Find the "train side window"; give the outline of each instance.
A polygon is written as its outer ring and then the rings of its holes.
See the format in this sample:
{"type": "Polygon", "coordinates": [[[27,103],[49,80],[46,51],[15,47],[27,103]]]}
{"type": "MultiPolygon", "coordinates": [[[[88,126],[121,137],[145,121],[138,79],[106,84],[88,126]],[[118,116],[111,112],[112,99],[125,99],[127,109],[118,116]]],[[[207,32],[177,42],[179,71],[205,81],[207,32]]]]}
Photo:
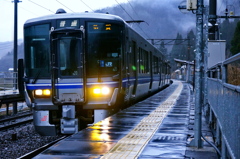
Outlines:
{"type": "Polygon", "coordinates": [[[143,52],[142,48],[139,48],[139,61],[138,59],[139,66],[139,70],[138,68],[139,72],[139,73],[143,73],[144,69],[143,62],[143,55],[142,50],[143,52]]]}
{"type": "Polygon", "coordinates": [[[148,52],[144,50],[141,48],[139,48],[139,73],[149,73],[149,57],[148,52]]]}
{"type": "Polygon", "coordinates": [[[158,74],[159,73],[158,70],[159,70],[158,67],[159,63],[158,65],[158,58],[155,56],[153,56],[153,64],[152,62],[153,72],[154,74],[158,74]]]}

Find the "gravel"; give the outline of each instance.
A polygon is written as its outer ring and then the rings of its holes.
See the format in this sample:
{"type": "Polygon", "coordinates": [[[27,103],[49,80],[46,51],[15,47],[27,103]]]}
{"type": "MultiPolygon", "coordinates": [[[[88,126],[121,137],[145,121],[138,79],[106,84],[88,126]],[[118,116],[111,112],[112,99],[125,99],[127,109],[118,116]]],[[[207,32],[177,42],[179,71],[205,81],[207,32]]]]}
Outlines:
{"type": "Polygon", "coordinates": [[[3,159],[14,159],[24,155],[25,154],[30,152],[61,137],[63,136],[58,135],[60,136],[41,136],[35,132],[34,126],[32,124],[28,124],[28,125],[17,128],[3,132],[0,133],[0,158],[3,159]]]}

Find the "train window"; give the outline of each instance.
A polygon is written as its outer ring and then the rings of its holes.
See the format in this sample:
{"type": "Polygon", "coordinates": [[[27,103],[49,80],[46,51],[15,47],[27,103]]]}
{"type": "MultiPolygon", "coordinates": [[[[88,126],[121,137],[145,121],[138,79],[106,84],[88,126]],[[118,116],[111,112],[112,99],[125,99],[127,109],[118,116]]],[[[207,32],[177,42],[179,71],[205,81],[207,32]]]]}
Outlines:
{"type": "Polygon", "coordinates": [[[122,46],[122,26],[117,24],[108,23],[92,22],[88,22],[87,25],[87,53],[86,57],[87,63],[87,68],[86,66],[88,76],[101,75],[113,75],[118,74],[120,66],[119,58],[121,54],[122,46]]]}
{"type": "Polygon", "coordinates": [[[158,74],[159,73],[158,70],[159,70],[158,67],[159,66],[158,63],[158,58],[155,56],[153,56],[153,63],[152,64],[153,68],[153,72],[154,74],[158,74]]]}
{"type": "Polygon", "coordinates": [[[162,61],[160,57],[158,62],[159,64],[158,71],[161,75],[162,71],[162,61]]]}
{"type": "Polygon", "coordinates": [[[59,40],[58,45],[60,65],[60,72],[61,76],[75,76],[79,75],[78,66],[78,61],[80,61],[79,54],[80,50],[80,46],[79,41],[76,37],[72,36],[68,36],[70,37],[63,37],[59,40]]]}
{"type": "Polygon", "coordinates": [[[50,69],[49,58],[50,48],[49,33],[50,25],[48,24],[42,24],[40,25],[36,25],[24,28],[25,50],[26,71],[27,76],[30,77],[36,77],[39,73],[38,77],[41,78],[50,77],[50,69]]]}
{"type": "Polygon", "coordinates": [[[129,46],[129,51],[130,49],[128,56],[128,65],[130,69],[129,70],[131,76],[135,76],[136,74],[137,67],[136,66],[136,43],[137,42],[133,41],[129,44],[131,44],[131,46],[129,46]]]}
{"type": "Polygon", "coordinates": [[[139,48],[139,73],[149,73],[149,59],[148,52],[144,50],[141,48],[139,48]]]}

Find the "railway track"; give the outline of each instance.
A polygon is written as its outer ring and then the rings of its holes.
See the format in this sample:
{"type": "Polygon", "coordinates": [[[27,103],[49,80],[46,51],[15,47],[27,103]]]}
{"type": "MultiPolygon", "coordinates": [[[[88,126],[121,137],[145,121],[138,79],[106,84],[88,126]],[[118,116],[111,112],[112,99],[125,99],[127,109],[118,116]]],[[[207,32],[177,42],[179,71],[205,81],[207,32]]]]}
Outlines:
{"type": "Polygon", "coordinates": [[[33,122],[33,117],[31,112],[18,116],[11,117],[3,119],[0,120],[0,131],[8,130],[9,129],[22,125],[27,124],[33,122]]]}
{"type": "Polygon", "coordinates": [[[61,140],[62,140],[69,136],[70,135],[65,135],[67,136],[62,136],[62,137],[55,140],[41,147],[39,147],[39,148],[32,151],[18,158],[19,159],[27,159],[32,158],[39,154],[48,148],[61,140]]]}

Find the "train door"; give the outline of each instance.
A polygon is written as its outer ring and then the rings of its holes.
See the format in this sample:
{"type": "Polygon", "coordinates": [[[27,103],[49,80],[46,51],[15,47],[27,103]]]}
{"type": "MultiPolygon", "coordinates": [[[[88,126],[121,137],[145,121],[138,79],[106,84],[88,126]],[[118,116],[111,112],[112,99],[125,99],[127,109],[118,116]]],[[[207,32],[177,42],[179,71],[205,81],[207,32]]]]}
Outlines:
{"type": "Polygon", "coordinates": [[[83,35],[82,31],[75,29],[61,29],[52,31],[51,35],[52,41],[51,51],[52,59],[52,100],[54,104],[59,105],[71,104],[75,105],[82,104],[85,100],[86,80],[84,80],[84,69],[83,65],[84,61],[83,50],[83,35]]]}
{"type": "Polygon", "coordinates": [[[126,67],[126,77],[123,79],[125,79],[123,84],[125,88],[125,102],[128,103],[131,97],[131,84],[132,86],[131,82],[132,74],[131,65],[132,59],[131,42],[128,42],[128,44],[126,48],[127,48],[127,52],[125,60],[123,62],[126,67]]]}
{"type": "Polygon", "coordinates": [[[147,56],[151,56],[149,57],[150,63],[149,62],[150,71],[150,81],[149,90],[151,91],[153,83],[153,55],[151,51],[150,54],[147,56]]]}
{"type": "Polygon", "coordinates": [[[137,42],[133,41],[132,42],[131,54],[129,54],[129,65],[130,71],[131,83],[132,87],[131,96],[133,98],[135,98],[135,96],[137,88],[138,81],[137,80],[137,58],[136,60],[137,56],[137,52],[136,48],[137,49],[136,43],[137,42]]]}
{"type": "Polygon", "coordinates": [[[159,66],[158,70],[159,68],[160,78],[159,87],[162,87],[162,66],[163,68],[162,63],[162,57],[160,57],[158,63],[159,61],[159,66]]]}
{"type": "Polygon", "coordinates": [[[51,38],[51,60],[52,74],[51,78],[52,94],[52,101],[54,105],[58,105],[62,110],[60,125],[61,123],[61,134],[72,134],[78,132],[80,119],[78,119],[78,115],[75,113],[78,113],[81,105],[86,101],[85,90],[86,92],[86,81],[84,68],[83,36],[83,32],[78,29],[71,29],[66,28],[60,29],[52,30],[50,34],[51,38]]]}

